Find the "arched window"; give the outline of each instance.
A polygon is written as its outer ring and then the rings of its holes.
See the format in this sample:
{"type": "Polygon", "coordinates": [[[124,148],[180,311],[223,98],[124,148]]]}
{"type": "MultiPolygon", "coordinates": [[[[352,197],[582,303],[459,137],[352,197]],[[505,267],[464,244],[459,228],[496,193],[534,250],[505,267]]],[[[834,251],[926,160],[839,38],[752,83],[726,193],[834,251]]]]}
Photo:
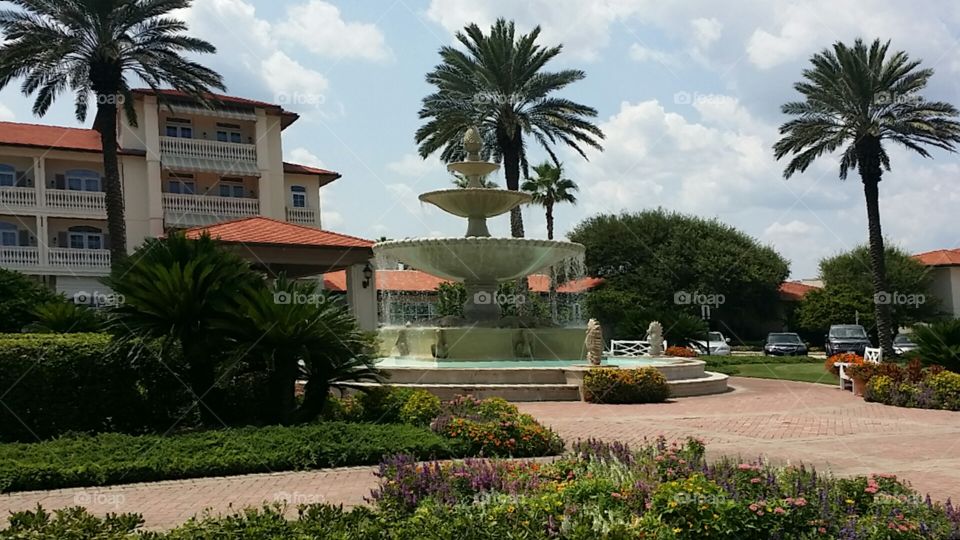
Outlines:
{"type": "Polygon", "coordinates": [[[291,187],[292,206],[295,208],[306,208],[306,190],[303,186],[295,185],[291,187]]]}
{"type": "Polygon", "coordinates": [[[0,246],[19,246],[19,234],[18,227],[14,224],[0,221],[0,246]]]}
{"type": "Polygon", "coordinates": [[[15,168],[9,165],[4,164],[0,164],[0,187],[12,187],[16,185],[16,173],[15,168]]]}
{"type": "Polygon", "coordinates": [[[66,181],[66,189],[76,191],[87,191],[96,192],[101,191],[101,176],[98,172],[90,170],[77,169],[75,170],[68,170],[65,175],[66,181]]]}
{"type": "Polygon", "coordinates": [[[75,249],[104,249],[104,236],[101,229],[89,226],[73,226],[68,229],[68,247],[75,249]]]}

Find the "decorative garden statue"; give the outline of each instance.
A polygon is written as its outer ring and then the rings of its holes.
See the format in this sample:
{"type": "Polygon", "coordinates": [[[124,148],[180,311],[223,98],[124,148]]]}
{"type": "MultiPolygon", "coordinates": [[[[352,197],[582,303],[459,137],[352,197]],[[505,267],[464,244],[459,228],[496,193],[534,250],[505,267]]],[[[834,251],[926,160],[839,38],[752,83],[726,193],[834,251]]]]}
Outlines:
{"type": "Polygon", "coordinates": [[[533,341],[531,336],[531,332],[527,329],[521,329],[516,335],[513,342],[515,356],[518,358],[532,359],[534,357],[533,348],[533,341]]]}
{"type": "Polygon", "coordinates": [[[446,335],[443,328],[438,328],[436,331],[436,336],[437,338],[436,343],[431,345],[431,350],[433,357],[440,359],[444,359],[448,357],[449,353],[446,341],[446,335]]]}
{"type": "Polygon", "coordinates": [[[649,355],[655,357],[662,356],[664,351],[663,348],[663,329],[661,323],[654,321],[650,323],[647,332],[647,339],[649,343],[649,355]]]}
{"type": "Polygon", "coordinates": [[[404,357],[409,355],[410,350],[408,338],[408,331],[406,327],[399,330],[397,339],[395,345],[397,349],[400,356],[404,357]]]}
{"type": "Polygon", "coordinates": [[[601,327],[599,323],[595,318],[588,321],[584,347],[586,351],[586,356],[589,363],[593,365],[600,365],[602,359],[603,347],[603,340],[601,327]]]}

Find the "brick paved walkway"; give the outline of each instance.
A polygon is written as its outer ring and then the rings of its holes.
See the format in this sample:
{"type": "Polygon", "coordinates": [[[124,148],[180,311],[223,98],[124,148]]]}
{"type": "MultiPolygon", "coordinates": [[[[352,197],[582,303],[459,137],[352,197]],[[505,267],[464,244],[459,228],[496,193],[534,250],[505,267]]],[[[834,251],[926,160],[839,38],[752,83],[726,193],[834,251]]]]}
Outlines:
{"type": "MultiPolygon", "coordinates": [[[[893,408],[866,402],[834,387],[768,380],[733,378],[736,391],[723,395],[681,399],[665,404],[625,406],[592,405],[574,402],[521,404],[521,408],[557,430],[567,440],[590,437],[638,443],[662,433],[670,439],[693,435],[706,439],[711,455],[730,454],[751,457],[762,455],[776,462],[806,462],[842,475],[886,471],[911,480],[915,487],[940,499],[960,499],[960,413],[893,408]]],[[[105,488],[73,489],[0,495],[0,513],[34,508],[38,503],[49,509],[81,504],[96,513],[133,512],[144,514],[148,528],[168,528],[208,509],[217,514],[280,500],[291,502],[290,513],[298,503],[328,502],[350,506],[362,503],[375,483],[371,467],[350,468],[125,485],[105,488]]]]}

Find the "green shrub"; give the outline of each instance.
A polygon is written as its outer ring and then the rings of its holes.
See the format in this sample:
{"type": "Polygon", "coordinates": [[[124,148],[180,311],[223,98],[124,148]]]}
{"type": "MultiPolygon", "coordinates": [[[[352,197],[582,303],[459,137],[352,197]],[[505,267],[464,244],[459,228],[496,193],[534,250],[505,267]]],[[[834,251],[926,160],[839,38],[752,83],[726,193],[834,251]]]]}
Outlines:
{"type": "Polygon", "coordinates": [[[0,268],[0,333],[21,332],[24,327],[37,320],[31,311],[37,306],[49,302],[65,302],[64,298],[39,282],[20,273],[0,268]]]}
{"type": "Polygon", "coordinates": [[[416,390],[410,396],[401,408],[400,415],[400,420],[404,423],[421,426],[429,426],[432,421],[440,414],[441,408],[441,402],[439,398],[427,391],[423,390],[416,390]]]}
{"type": "Polygon", "coordinates": [[[638,403],[651,403],[665,401],[669,396],[669,388],[665,376],[658,370],[654,368],[623,369],[603,368],[594,368],[585,374],[583,383],[584,399],[589,402],[617,404],[638,403]]]}
{"type": "Polygon", "coordinates": [[[374,423],[397,423],[401,422],[400,416],[402,408],[413,394],[414,389],[384,385],[376,387],[367,388],[358,395],[363,411],[365,420],[374,423]]]}
{"type": "Polygon", "coordinates": [[[0,386],[6,390],[3,399],[5,407],[0,407],[0,440],[14,441],[43,439],[69,432],[92,432],[107,431],[140,432],[168,428],[179,420],[178,426],[191,426],[191,417],[186,414],[188,401],[184,386],[169,371],[179,360],[173,351],[161,358],[157,343],[144,344],[139,342],[114,343],[109,336],[102,334],[0,334],[0,386]]]}
{"type": "Polygon", "coordinates": [[[72,436],[36,443],[16,443],[0,444],[0,491],[4,492],[191,478],[373,464],[387,454],[410,453],[421,458],[445,458],[460,454],[462,447],[422,428],[402,425],[379,425],[330,422],[287,427],[283,426],[215,430],[170,436],[148,435],[135,436],[112,433],[72,436]]]}
{"type": "Polygon", "coordinates": [[[440,414],[431,424],[433,431],[455,440],[464,445],[470,455],[525,457],[553,455],[563,450],[563,441],[556,433],[540,424],[531,415],[521,414],[516,406],[501,398],[493,398],[479,400],[471,396],[459,396],[452,400],[442,403],[440,414]]]}
{"type": "Polygon", "coordinates": [[[895,387],[895,382],[890,376],[884,375],[877,375],[869,379],[865,388],[864,397],[866,401],[876,402],[888,404],[892,402],[892,393],[895,387]]]}
{"type": "Polygon", "coordinates": [[[960,410],[960,374],[948,371],[929,376],[926,383],[933,391],[935,401],[940,408],[951,410],[960,410]]]}
{"type": "Polygon", "coordinates": [[[327,401],[322,412],[322,419],[330,421],[340,421],[361,422],[365,417],[363,405],[360,399],[356,396],[350,396],[340,397],[330,396],[327,401]]]}
{"type": "Polygon", "coordinates": [[[913,338],[918,347],[917,352],[924,363],[930,365],[940,365],[953,372],[960,372],[960,319],[949,319],[926,325],[918,325],[914,327],[913,338]]]}
{"type": "Polygon", "coordinates": [[[84,333],[97,332],[103,329],[104,324],[99,313],[93,309],[61,300],[57,300],[38,305],[30,311],[35,320],[24,327],[24,331],[36,333],[84,333]]]}

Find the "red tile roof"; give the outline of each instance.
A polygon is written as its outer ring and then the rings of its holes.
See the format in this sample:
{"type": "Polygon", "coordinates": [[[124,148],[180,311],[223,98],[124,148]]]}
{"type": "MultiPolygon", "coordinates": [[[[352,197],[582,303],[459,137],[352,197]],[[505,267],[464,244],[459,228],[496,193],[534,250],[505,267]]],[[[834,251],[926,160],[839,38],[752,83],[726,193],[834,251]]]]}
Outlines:
{"type": "Polygon", "coordinates": [[[337,172],[288,162],[284,162],[283,165],[285,173],[292,174],[315,175],[320,177],[320,187],[322,187],[342,177],[342,175],[337,172]]]}
{"type": "Polygon", "coordinates": [[[818,287],[798,282],[784,282],[779,289],[781,299],[789,301],[801,301],[807,293],[812,290],[818,289],[818,287]]]}
{"type": "Polygon", "coordinates": [[[913,256],[919,262],[927,266],[956,266],[960,265],[960,249],[942,249],[918,254],[913,256]]]}
{"type": "Polygon", "coordinates": [[[7,145],[76,151],[101,152],[100,134],[96,130],[46,125],[8,122],[0,122],[0,145],[7,145]]]}
{"type": "Polygon", "coordinates": [[[250,244],[288,246],[370,248],[374,242],[360,238],[315,228],[281,221],[261,216],[254,216],[220,223],[208,226],[188,229],[184,234],[189,238],[196,238],[207,232],[213,238],[224,242],[250,244]]]}
{"type": "MultiPolygon", "coordinates": [[[[415,270],[377,270],[376,275],[377,290],[401,292],[426,292],[435,291],[439,285],[450,281],[427,273],[415,270]]],[[[597,286],[602,282],[601,278],[588,277],[562,284],[558,288],[559,293],[574,293],[583,292],[597,286]]],[[[346,291],[346,275],[344,271],[324,274],[325,289],[336,291],[346,291]]],[[[549,279],[547,275],[529,275],[529,283],[532,290],[539,293],[546,293],[549,289],[549,279]]]]}
{"type": "MultiPolygon", "coordinates": [[[[206,93],[205,98],[213,102],[218,102],[221,104],[230,104],[251,107],[257,107],[266,109],[280,114],[285,117],[284,128],[288,126],[299,119],[299,115],[293,112],[285,110],[279,105],[262,101],[213,93],[206,93]]],[[[182,91],[170,89],[161,89],[155,90],[148,88],[140,88],[132,90],[133,94],[146,95],[153,95],[163,97],[172,97],[181,98],[192,101],[193,97],[189,94],[182,91]]]]}

